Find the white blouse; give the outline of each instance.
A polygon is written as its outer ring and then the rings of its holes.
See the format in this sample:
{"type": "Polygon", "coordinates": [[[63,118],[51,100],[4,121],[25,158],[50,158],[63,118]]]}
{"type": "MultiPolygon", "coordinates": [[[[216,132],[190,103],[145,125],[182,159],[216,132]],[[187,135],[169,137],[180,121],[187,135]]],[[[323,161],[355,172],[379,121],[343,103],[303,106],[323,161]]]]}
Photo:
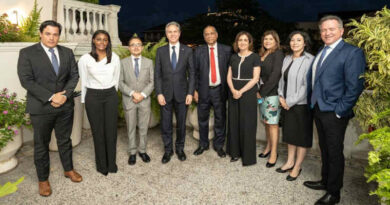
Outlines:
{"type": "Polygon", "coordinates": [[[107,65],[107,57],[98,62],[88,53],[82,56],[79,60],[78,64],[79,74],[81,81],[81,103],[85,103],[85,97],[87,88],[98,89],[107,89],[115,86],[116,90],[118,89],[118,86],[120,74],[120,59],[114,52],[112,55],[111,62],[107,65]]]}

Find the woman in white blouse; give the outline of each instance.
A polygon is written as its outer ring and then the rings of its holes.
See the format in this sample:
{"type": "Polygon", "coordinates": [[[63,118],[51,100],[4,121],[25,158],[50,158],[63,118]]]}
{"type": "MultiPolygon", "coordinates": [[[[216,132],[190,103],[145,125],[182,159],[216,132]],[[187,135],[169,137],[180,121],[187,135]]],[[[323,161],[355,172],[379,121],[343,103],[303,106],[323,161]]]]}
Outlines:
{"type": "Polygon", "coordinates": [[[87,114],[91,127],[94,142],[96,166],[97,171],[105,175],[117,172],[116,157],[117,127],[117,122],[118,110],[117,112],[118,100],[117,92],[120,73],[120,59],[112,50],[111,40],[109,34],[103,30],[98,30],[93,34],[92,41],[92,52],[83,55],[80,59],[78,64],[81,81],[81,102],[85,104],[87,114]]]}

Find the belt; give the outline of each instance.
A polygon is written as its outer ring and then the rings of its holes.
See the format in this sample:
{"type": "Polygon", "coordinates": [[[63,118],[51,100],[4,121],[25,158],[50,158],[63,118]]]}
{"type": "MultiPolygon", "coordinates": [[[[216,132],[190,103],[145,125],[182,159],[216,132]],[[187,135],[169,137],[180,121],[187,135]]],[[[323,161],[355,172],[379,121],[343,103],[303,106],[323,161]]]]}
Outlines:
{"type": "Polygon", "coordinates": [[[214,86],[209,86],[209,89],[213,89],[221,87],[221,84],[214,86]]]}

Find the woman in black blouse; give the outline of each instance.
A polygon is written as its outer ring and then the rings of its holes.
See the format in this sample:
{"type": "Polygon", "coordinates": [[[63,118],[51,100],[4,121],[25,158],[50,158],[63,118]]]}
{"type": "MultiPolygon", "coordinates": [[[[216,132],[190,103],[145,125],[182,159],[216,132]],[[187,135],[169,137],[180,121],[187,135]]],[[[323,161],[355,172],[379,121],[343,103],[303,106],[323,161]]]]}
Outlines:
{"type": "Polygon", "coordinates": [[[241,157],[244,166],[256,164],[256,142],[257,116],[257,104],[256,95],[257,89],[255,86],[259,80],[260,72],[260,59],[258,55],[252,52],[253,48],[253,39],[250,33],[243,31],[238,33],[235,39],[234,48],[235,54],[231,57],[227,77],[227,82],[231,92],[229,96],[229,108],[228,112],[229,116],[227,150],[231,157],[231,162],[237,161],[241,157]]]}
{"type": "Polygon", "coordinates": [[[267,145],[264,151],[259,156],[261,159],[270,156],[266,165],[269,168],[275,166],[277,159],[277,150],[279,131],[278,122],[279,124],[280,111],[278,93],[278,83],[281,76],[281,71],[284,55],[280,48],[280,42],[278,34],[273,30],[265,32],[262,37],[262,46],[259,53],[261,58],[261,62],[260,65],[262,69],[261,76],[260,75],[261,81],[260,90],[257,97],[259,98],[263,98],[263,102],[260,106],[261,116],[262,121],[265,123],[267,140],[267,145]]]}

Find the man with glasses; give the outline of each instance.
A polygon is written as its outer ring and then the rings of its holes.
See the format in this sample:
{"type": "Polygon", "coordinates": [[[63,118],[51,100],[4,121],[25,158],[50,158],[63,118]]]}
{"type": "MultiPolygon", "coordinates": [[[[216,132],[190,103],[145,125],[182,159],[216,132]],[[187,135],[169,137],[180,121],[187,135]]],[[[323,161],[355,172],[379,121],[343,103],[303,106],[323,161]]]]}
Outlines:
{"type": "Polygon", "coordinates": [[[151,102],[150,95],[154,88],[154,68],[152,60],[141,56],[143,45],[141,39],[138,37],[132,37],[129,41],[129,50],[132,55],[121,60],[121,71],[119,84],[119,88],[122,93],[123,105],[127,127],[129,141],[128,150],[130,156],[128,161],[129,165],[134,165],[136,162],[136,153],[138,153],[142,160],[146,163],[150,162],[150,158],[146,152],[147,140],[147,134],[149,121],[151,110],[151,102]],[[136,145],[136,127],[138,127],[139,139],[139,146],[136,145]]]}

